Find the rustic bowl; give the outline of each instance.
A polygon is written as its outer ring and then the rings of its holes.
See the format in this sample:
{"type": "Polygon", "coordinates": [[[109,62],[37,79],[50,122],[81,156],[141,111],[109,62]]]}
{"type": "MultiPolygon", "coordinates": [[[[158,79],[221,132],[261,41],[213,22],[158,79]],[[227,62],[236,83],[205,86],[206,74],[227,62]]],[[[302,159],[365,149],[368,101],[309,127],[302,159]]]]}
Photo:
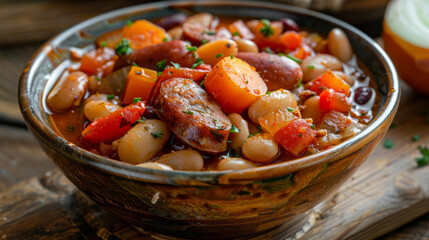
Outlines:
{"type": "Polygon", "coordinates": [[[258,234],[284,224],[294,224],[303,217],[304,213],[323,200],[343,183],[361,165],[384,135],[392,121],[398,105],[399,89],[398,80],[393,65],[382,49],[370,38],[355,28],[341,21],[316,12],[280,4],[261,2],[237,2],[229,1],[163,2],[139,5],[110,12],[93,18],[74,26],[53,38],[42,46],[30,60],[22,75],[19,86],[19,99],[21,111],[29,129],[36,137],[42,147],[66,177],[87,196],[118,217],[132,224],[164,234],[192,238],[211,238],[216,239],[258,234]],[[68,47],[73,46],[81,47],[92,43],[99,34],[123,26],[128,19],[134,20],[141,18],[154,19],[177,12],[177,11],[203,11],[225,16],[278,19],[284,17],[293,18],[300,26],[326,34],[334,27],[342,28],[350,39],[354,51],[374,76],[378,93],[374,119],[368,127],[354,137],[326,151],[290,161],[249,170],[235,171],[205,172],[168,171],[141,168],[121,162],[102,157],[80,148],[60,137],[52,128],[47,114],[42,107],[42,96],[47,80],[57,66],[69,57],[68,47]]]}

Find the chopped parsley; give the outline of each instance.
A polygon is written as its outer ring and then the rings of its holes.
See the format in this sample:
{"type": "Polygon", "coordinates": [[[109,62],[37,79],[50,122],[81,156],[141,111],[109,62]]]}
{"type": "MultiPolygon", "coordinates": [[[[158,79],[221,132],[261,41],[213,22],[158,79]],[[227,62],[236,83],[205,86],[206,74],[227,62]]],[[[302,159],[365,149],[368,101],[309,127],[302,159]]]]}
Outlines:
{"type": "Polygon", "coordinates": [[[108,95],[106,96],[107,100],[111,100],[115,98],[115,95],[113,94],[108,95]]]}
{"type": "Polygon", "coordinates": [[[298,82],[295,87],[298,88],[302,86],[302,78],[300,77],[298,81],[298,82]]]}
{"type": "Polygon", "coordinates": [[[129,55],[133,50],[130,45],[130,43],[127,39],[123,38],[122,38],[121,42],[115,47],[115,52],[120,56],[125,55],[129,55]]]}
{"type": "Polygon", "coordinates": [[[240,36],[239,32],[235,32],[231,34],[233,35],[231,36],[240,36]]]}
{"type": "Polygon", "coordinates": [[[249,136],[247,137],[250,138],[260,133],[260,131],[252,134],[247,135],[249,136]]]}
{"type": "Polygon", "coordinates": [[[145,123],[146,119],[146,117],[142,116],[141,118],[136,121],[137,122],[145,123]]]}
{"type": "Polygon", "coordinates": [[[274,34],[274,30],[272,29],[270,21],[266,19],[262,19],[260,20],[261,22],[264,26],[260,29],[260,33],[265,37],[269,37],[273,35],[274,34]]]}
{"type": "Polygon", "coordinates": [[[215,31],[205,30],[202,32],[202,36],[204,34],[210,35],[214,35],[217,33],[215,31]]]}
{"type": "Polygon", "coordinates": [[[132,62],[132,65],[138,67],[140,66],[134,62],[132,62]]]}
{"type": "Polygon", "coordinates": [[[314,69],[314,65],[308,65],[307,68],[310,69],[314,69]]]}
{"type": "Polygon", "coordinates": [[[101,78],[97,76],[95,76],[95,78],[97,81],[101,81],[101,78]]]}
{"type": "Polygon", "coordinates": [[[101,47],[104,48],[105,48],[107,44],[106,41],[102,41],[100,44],[101,47]]]}
{"type": "Polygon", "coordinates": [[[429,162],[429,148],[425,147],[423,147],[419,146],[420,154],[421,152],[422,156],[421,158],[415,158],[415,160],[417,163],[418,167],[421,167],[427,165],[429,162]]]}
{"type": "Polygon", "coordinates": [[[168,42],[170,40],[166,37],[165,37],[161,40],[164,42],[168,42]]]}
{"type": "Polygon", "coordinates": [[[263,130],[261,126],[257,125],[256,128],[261,131],[263,130]]]}
{"type": "Polygon", "coordinates": [[[299,59],[289,54],[287,54],[286,57],[287,57],[298,63],[302,63],[302,60],[299,59]]]}
{"type": "Polygon", "coordinates": [[[273,92],[270,91],[267,91],[266,94],[269,95],[273,92]]]}
{"type": "Polygon", "coordinates": [[[158,75],[159,77],[164,70],[166,66],[166,62],[167,60],[165,59],[163,60],[162,60],[156,63],[157,73],[158,71],[158,75]]]}
{"type": "Polygon", "coordinates": [[[286,109],[290,112],[293,112],[294,110],[294,109],[289,107],[286,109]]]}
{"type": "Polygon", "coordinates": [[[204,63],[203,59],[199,58],[197,58],[195,62],[195,63],[190,67],[195,68],[204,63]]]}
{"type": "Polygon", "coordinates": [[[136,103],[140,101],[141,99],[141,97],[138,97],[133,99],[133,103],[136,103]]]}
{"type": "Polygon", "coordinates": [[[412,141],[416,142],[417,141],[420,139],[420,135],[416,134],[412,137],[412,141]]]}
{"type": "Polygon", "coordinates": [[[300,133],[299,132],[298,137],[302,137],[302,133],[300,133]]]}
{"type": "Polygon", "coordinates": [[[128,25],[126,26],[131,26],[133,22],[131,20],[127,20],[126,24],[128,25]]]}
{"type": "Polygon", "coordinates": [[[278,56],[287,56],[283,53],[278,53],[278,56]]]}
{"type": "Polygon", "coordinates": [[[219,58],[223,56],[223,55],[224,54],[220,53],[216,55],[216,58],[219,58]]]}
{"type": "Polygon", "coordinates": [[[201,45],[203,45],[207,43],[207,40],[203,39],[202,38],[201,45]]]}
{"type": "Polygon", "coordinates": [[[249,81],[247,80],[245,82],[247,85],[249,81]]]}
{"type": "Polygon", "coordinates": [[[192,115],[195,114],[191,111],[181,111],[186,114],[192,115]]]}
{"type": "Polygon", "coordinates": [[[204,89],[205,88],[204,84],[204,80],[202,80],[199,85],[200,87],[204,89]]]}
{"type": "Polygon", "coordinates": [[[270,47],[266,47],[264,51],[267,53],[271,54],[275,54],[274,53],[271,49],[270,47]]]}
{"type": "Polygon", "coordinates": [[[230,133],[239,133],[240,131],[238,128],[233,125],[232,126],[230,130],[230,133]]]}
{"type": "Polygon", "coordinates": [[[395,145],[393,141],[389,140],[385,140],[384,145],[383,143],[384,148],[390,149],[394,147],[394,145],[395,145]]]}
{"type": "Polygon", "coordinates": [[[175,68],[179,69],[181,67],[179,63],[170,62],[175,68]]]}
{"type": "Polygon", "coordinates": [[[316,129],[316,128],[315,124],[312,124],[311,127],[312,129],[316,129]]]}
{"type": "Polygon", "coordinates": [[[232,53],[230,56],[231,59],[234,59],[234,57],[232,53]]]}
{"type": "Polygon", "coordinates": [[[152,138],[158,139],[162,139],[162,135],[164,135],[163,132],[163,131],[161,131],[156,133],[152,133],[150,134],[154,137],[152,138]]]}
{"type": "Polygon", "coordinates": [[[222,134],[212,129],[210,129],[210,131],[215,139],[220,142],[222,142],[224,140],[225,136],[222,134]]]}
{"type": "Polygon", "coordinates": [[[197,51],[197,47],[188,45],[186,45],[187,50],[191,52],[193,52],[197,51]]]}

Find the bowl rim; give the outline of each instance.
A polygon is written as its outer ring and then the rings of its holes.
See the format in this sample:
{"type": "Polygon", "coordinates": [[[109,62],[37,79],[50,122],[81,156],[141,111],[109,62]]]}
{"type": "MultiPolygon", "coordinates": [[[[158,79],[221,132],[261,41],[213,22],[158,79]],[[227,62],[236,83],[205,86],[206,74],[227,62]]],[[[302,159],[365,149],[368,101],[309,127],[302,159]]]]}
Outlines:
{"type": "Polygon", "coordinates": [[[61,151],[66,157],[74,159],[81,163],[97,169],[103,172],[139,181],[152,182],[168,184],[189,184],[193,185],[222,184],[254,181],[283,175],[322,163],[328,163],[331,155],[350,153],[359,149],[358,143],[373,139],[378,135],[376,131],[380,126],[385,127],[389,124],[398,106],[400,92],[399,81],[393,63],[381,47],[372,39],[364,33],[351,25],[333,17],[314,11],[284,4],[268,2],[254,1],[248,2],[228,0],[210,0],[206,1],[182,1],[178,2],[168,1],[141,4],[111,11],[94,17],[77,24],[69,28],[48,40],[36,51],[27,64],[20,78],[18,90],[18,98],[21,112],[29,129],[50,147],[57,151],[61,151]],[[107,19],[123,16],[132,12],[152,11],[168,7],[181,7],[190,5],[213,6],[232,6],[255,7],[284,11],[288,13],[314,17],[347,30],[360,37],[371,49],[383,63],[389,83],[389,92],[385,103],[376,116],[366,128],[355,136],[329,149],[290,161],[273,164],[250,169],[231,171],[202,171],[198,172],[186,171],[171,171],[143,168],[115,160],[100,156],[77,146],[61,137],[53,130],[35,116],[36,111],[32,108],[38,108],[30,105],[29,94],[29,84],[35,76],[43,58],[51,48],[51,44],[58,42],[82,28],[107,19]]]}

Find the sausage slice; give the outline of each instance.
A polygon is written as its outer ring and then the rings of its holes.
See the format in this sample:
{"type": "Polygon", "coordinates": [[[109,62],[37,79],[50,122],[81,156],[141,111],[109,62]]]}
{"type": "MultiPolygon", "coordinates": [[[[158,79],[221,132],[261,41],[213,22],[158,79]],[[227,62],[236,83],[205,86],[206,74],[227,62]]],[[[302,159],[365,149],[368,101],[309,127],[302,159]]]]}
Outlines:
{"type": "Polygon", "coordinates": [[[264,53],[240,52],[235,56],[239,58],[253,66],[260,74],[266,84],[269,91],[273,91],[281,88],[289,90],[293,89],[303,75],[302,71],[300,67],[297,63],[290,59],[286,57],[272,54],[264,53]]]}
{"type": "Polygon", "coordinates": [[[218,103],[209,96],[207,92],[190,79],[178,78],[172,78],[163,82],[160,87],[160,93],[155,101],[154,105],[156,109],[156,113],[159,117],[176,136],[190,146],[201,151],[209,153],[218,153],[227,150],[227,141],[231,126],[230,120],[222,111],[218,103]]]}

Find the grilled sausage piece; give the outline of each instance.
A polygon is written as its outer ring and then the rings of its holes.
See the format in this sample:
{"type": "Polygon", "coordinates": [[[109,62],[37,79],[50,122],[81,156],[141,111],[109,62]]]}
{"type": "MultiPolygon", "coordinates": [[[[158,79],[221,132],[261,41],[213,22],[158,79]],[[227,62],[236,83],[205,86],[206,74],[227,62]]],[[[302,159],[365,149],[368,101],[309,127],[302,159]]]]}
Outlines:
{"type": "Polygon", "coordinates": [[[166,59],[168,64],[171,62],[178,63],[183,67],[191,67],[195,61],[195,57],[193,53],[189,51],[185,46],[190,45],[184,41],[178,40],[171,40],[173,41],[156,44],[137,50],[133,52],[128,56],[124,55],[116,61],[115,65],[115,69],[130,65],[134,62],[141,67],[156,70],[156,64],[160,61],[166,59]]]}
{"type": "Polygon", "coordinates": [[[286,57],[272,54],[264,53],[240,52],[235,56],[241,59],[253,66],[258,71],[265,82],[269,91],[276,90],[282,88],[288,90],[293,89],[303,75],[302,71],[300,67],[297,63],[290,59],[286,57]]]}
{"type": "Polygon", "coordinates": [[[207,92],[190,79],[178,78],[172,78],[163,82],[160,87],[160,93],[155,101],[154,105],[156,109],[156,113],[165,123],[170,130],[180,139],[190,146],[201,151],[209,153],[217,153],[225,151],[227,147],[227,141],[231,126],[231,123],[227,116],[223,113],[219,105],[209,96],[207,92]]]}

